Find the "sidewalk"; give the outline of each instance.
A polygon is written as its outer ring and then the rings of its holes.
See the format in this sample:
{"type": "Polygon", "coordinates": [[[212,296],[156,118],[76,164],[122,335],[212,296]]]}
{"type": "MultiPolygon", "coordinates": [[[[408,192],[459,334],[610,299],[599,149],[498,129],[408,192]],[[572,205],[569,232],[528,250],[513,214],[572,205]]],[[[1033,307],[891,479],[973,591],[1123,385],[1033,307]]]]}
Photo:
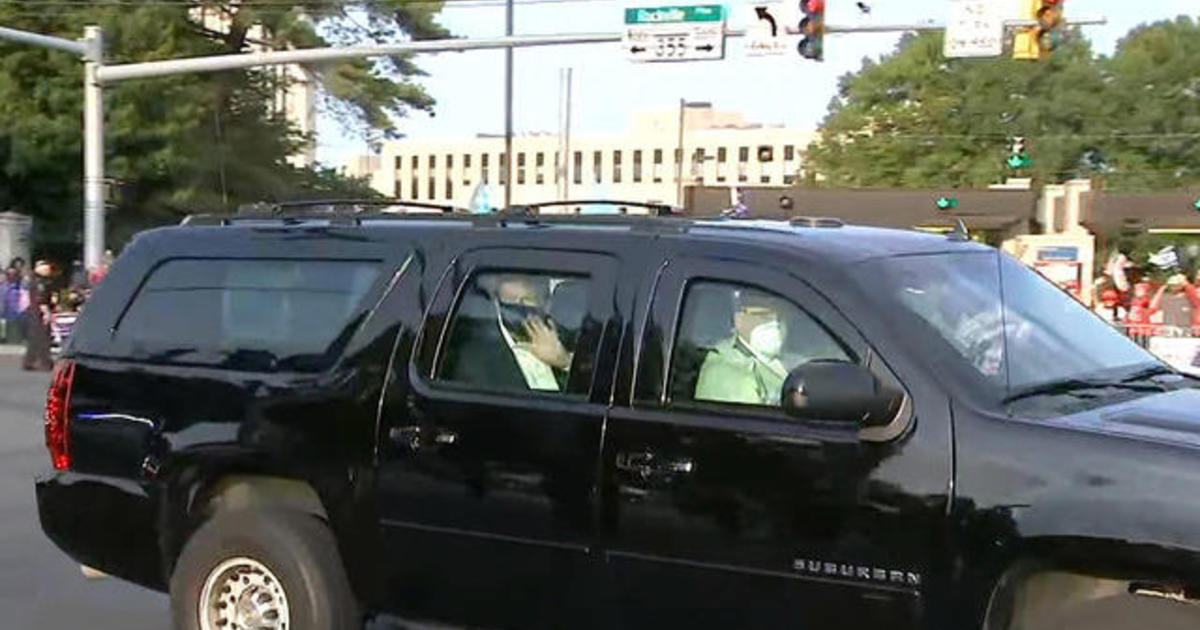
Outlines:
{"type": "Polygon", "coordinates": [[[0,344],[0,356],[20,356],[24,355],[25,351],[24,345],[14,344],[0,344]]]}

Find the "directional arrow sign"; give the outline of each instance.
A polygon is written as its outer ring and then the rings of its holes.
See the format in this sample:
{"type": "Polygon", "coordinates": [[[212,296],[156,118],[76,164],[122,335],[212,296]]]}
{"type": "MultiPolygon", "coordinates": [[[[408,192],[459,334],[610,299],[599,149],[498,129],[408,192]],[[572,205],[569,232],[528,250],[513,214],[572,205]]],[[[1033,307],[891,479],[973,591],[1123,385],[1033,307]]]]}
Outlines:
{"type": "Polygon", "coordinates": [[[794,55],[799,38],[796,28],[800,19],[798,2],[763,2],[748,5],[744,14],[746,30],[745,49],[747,56],[773,56],[794,55]]]}
{"type": "Polygon", "coordinates": [[[684,61],[722,59],[724,54],[725,9],[720,5],[683,5],[677,6],[625,8],[625,26],[623,42],[629,58],[635,61],[684,61]]]}

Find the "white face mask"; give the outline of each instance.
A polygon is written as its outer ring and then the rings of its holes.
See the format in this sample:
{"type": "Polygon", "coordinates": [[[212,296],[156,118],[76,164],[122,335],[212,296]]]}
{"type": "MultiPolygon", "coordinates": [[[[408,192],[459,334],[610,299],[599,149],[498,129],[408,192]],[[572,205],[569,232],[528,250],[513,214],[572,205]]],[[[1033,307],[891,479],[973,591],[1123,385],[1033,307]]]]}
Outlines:
{"type": "Polygon", "coordinates": [[[768,358],[774,359],[778,357],[783,344],[783,331],[782,326],[778,321],[760,324],[752,330],[748,344],[754,351],[768,358]]]}

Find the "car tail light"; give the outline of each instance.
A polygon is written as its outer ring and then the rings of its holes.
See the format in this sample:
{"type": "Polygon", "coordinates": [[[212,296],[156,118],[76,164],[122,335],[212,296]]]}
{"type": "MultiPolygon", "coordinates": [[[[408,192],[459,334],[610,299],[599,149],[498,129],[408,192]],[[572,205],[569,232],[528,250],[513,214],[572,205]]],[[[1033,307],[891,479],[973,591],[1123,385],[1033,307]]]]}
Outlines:
{"type": "Polygon", "coordinates": [[[68,439],[68,429],[71,392],[75,370],[75,362],[70,360],[64,360],[57,363],[53,373],[52,382],[48,391],[45,409],[44,424],[46,445],[51,456],[53,465],[56,470],[65,470],[70,468],[71,462],[68,439]]]}

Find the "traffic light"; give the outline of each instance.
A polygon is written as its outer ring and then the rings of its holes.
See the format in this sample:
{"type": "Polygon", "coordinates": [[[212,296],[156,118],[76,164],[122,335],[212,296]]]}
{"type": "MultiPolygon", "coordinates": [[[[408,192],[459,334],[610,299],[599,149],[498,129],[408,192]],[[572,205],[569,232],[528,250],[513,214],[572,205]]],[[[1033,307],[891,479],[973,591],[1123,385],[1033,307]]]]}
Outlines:
{"type": "Polygon", "coordinates": [[[801,10],[804,16],[800,21],[799,28],[802,37],[798,45],[798,52],[804,58],[823,62],[823,42],[825,30],[825,0],[799,0],[801,10]]]}
{"type": "Polygon", "coordinates": [[[1020,60],[1039,60],[1041,56],[1052,52],[1061,45],[1063,38],[1065,0],[1021,0],[1020,18],[1037,21],[1038,26],[1018,29],[1014,41],[1013,58],[1020,60]]]}
{"type": "Polygon", "coordinates": [[[959,200],[955,197],[941,197],[936,200],[936,206],[939,211],[949,211],[955,209],[959,206],[959,200]]]}
{"type": "Polygon", "coordinates": [[[1200,211],[1200,198],[1199,196],[1193,204],[1193,208],[1198,211],[1200,211]]]}
{"type": "Polygon", "coordinates": [[[1013,137],[1010,152],[1010,156],[1007,162],[1008,167],[1015,170],[1017,169],[1028,168],[1033,165],[1033,161],[1029,153],[1026,139],[1022,137],[1013,137]]]}

